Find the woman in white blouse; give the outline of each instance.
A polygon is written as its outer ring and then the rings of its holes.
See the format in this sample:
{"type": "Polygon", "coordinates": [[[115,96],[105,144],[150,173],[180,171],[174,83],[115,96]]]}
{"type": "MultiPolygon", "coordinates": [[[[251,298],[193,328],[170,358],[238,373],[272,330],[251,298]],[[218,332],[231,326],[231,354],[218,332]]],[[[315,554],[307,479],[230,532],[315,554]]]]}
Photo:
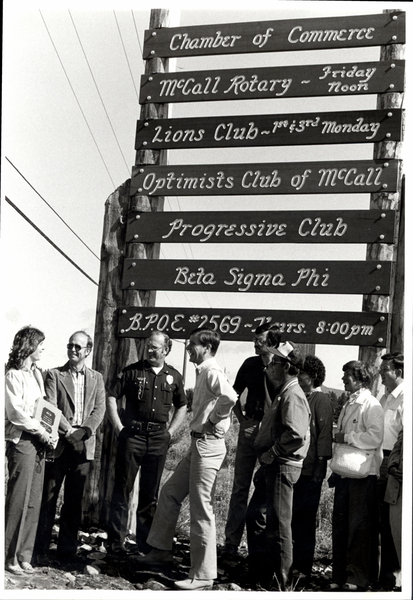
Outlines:
{"type": "Polygon", "coordinates": [[[29,326],[22,329],[15,336],[6,366],[5,385],[5,432],[8,473],[7,491],[5,507],[5,569],[16,575],[34,572],[31,563],[41,501],[44,475],[44,457],[46,448],[54,446],[51,436],[37,419],[33,418],[38,400],[45,395],[42,376],[35,363],[39,360],[43,350],[44,334],[39,330],[29,326]]]}

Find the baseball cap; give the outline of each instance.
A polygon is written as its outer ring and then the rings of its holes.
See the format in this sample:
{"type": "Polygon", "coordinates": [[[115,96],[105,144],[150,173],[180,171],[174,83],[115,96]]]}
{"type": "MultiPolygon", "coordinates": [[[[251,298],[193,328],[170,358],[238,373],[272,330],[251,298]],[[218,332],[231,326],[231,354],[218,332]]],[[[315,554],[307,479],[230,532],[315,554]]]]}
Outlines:
{"type": "Polygon", "coordinates": [[[298,363],[302,362],[303,357],[300,349],[297,345],[292,342],[287,341],[285,342],[281,342],[276,346],[267,346],[266,349],[269,352],[289,362],[294,365],[298,363]]]}

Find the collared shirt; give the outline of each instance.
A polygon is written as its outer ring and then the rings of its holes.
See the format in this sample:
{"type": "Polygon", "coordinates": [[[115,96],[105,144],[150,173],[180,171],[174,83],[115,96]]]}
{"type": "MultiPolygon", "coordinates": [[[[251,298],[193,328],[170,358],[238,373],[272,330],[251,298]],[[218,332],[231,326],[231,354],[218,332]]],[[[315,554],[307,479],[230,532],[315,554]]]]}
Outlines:
{"type": "Polygon", "coordinates": [[[399,433],[403,427],[403,416],[404,394],[404,382],[402,382],[391,392],[384,394],[380,401],[384,411],[384,430],[383,449],[388,450],[392,450],[397,440],[399,433]]]}
{"type": "Polygon", "coordinates": [[[83,421],[84,408],[85,386],[85,368],[83,367],[82,369],[78,370],[70,368],[71,375],[74,383],[75,394],[74,399],[74,413],[72,425],[75,426],[80,426],[83,421]]]}
{"type": "Polygon", "coordinates": [[[34,368],[30,369],[11,369],[6,373],[5,380],[5,436],[7,440],[17,443],[20,439],[22,431],[26,431],[30,433],[39,433],[43,428],[38,420],[33,418],[37,400],[45,395],[42,378],[39,372],[34,368]]]}
{"type": "Polygon", "coordinates": [[[144,422],[167,423],[172,405],[177,409],[188,404],[181,375],[175,368],[165,363],[159,371],[155,372],[150,364],[145,360],[141,360],[123,369],[108,391],[108,395],[117,398],[126,397],[125,409],[121,417],[122,424],[127,427],[131,426],[132,421],[144,422]]]}
{"type": "Polygon", "coordinates": [[[196,381],[192,406],[193,417],[190,424],[190,430],[201,433],[204,425],[208,419],[215,424],[219,423],[220,428],[225,432],[229,429],[231,423],[230,416],[231,411],[237,400],[237,395],[234,389],[230,384],[225,374],[214,357],[206,360],[196,367],[196,381]]]}

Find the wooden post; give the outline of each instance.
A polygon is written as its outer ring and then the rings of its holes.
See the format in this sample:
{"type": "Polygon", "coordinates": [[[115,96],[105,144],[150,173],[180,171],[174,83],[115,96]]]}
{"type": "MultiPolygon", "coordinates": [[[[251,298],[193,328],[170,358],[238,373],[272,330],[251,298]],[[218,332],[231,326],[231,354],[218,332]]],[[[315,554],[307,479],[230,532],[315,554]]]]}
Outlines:
{"type": "MultiPolygon", "coordinates": [[[[128,180],[109,197],[106,203],[101,258],[101,265],[95,331],[95,348],[93,368],[102,373],[106,384],[109,385],[115,376],[127,365],[139,359],[143,354],[144,340],[129,338],[117,338],[117,329],[118,307],[122,305],[141,307],[155,305],[156,291],[122,290],[121,280],[124,257],[142,260],[149,258],[158,258],[160,253],[160,244],[125,243],[127,215],[131,210],[144,211],[163,211],[164,197],[150,198],[143,196],[130,197],[130,180],[128,180]]],[[[114,481],[114,468],[116,456],[116,443],[111,425],[106,416],[97,436],[97,452],[84,494],[82,520],[83,524],[106,527],[114,481]]],[[[142,164],[166,165],[166,151],[152,150],[143,150],[136,153],[135,168],[142,164]]],[[[168,104],[146,104],[142,106],[140,118],[166,118],[168,114],[168,104]]],[[[150,15],[150,29],[169,26],[169,10],[153,9],[150,15]]],[[[146,61],[145,74],[166,72],[168,68],[168,59],[153,58],[146,61]]]]}
{"type": "MultiPolygon", "coordinates": [[[[373,295],[363,297],[362,311],[389,312],[389,333],[390,347],[386,349],[380,349],[373,346],[359,348],[359,359],[369,364],[377,374],[381,362],[380,357],[388,351],[402,350],[403,346],[403,306],[404,300],[403,277],[404,259],[401,235],[403,228],[400,221],[402,212],[401,207],[402,200],[401,187],[401,172],[398,192],[392,193],[380,193],[371,195],[370,209],[396,210],[395,239],[395,244],[368,244],[366,259],[373,260],[394,261],[394,270],[392,274],[391,296],[373,295]]],[[[401,142],[385,141],[375,145],[374,157],[380,159],[396,159],[401,157],[401,142]]],[[[402,108],[404,94],[390,92],[378,95],[377,109],[391,109],[402,108]]],[[[380,59],[384,61],[404,58],[404,44],[393,44],[382,47],[380,59]]],[[[372,392],[378,398],[383,392],[379,377],[377,375],[372,392]]],[[[391,10],[385,11],[391,14],[391,10]]]]}

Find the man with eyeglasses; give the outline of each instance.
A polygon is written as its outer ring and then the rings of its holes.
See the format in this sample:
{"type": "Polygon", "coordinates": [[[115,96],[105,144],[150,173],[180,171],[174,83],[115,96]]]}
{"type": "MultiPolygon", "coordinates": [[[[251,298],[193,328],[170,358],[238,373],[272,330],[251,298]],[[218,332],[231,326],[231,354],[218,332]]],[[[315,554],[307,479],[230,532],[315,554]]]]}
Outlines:
{"type": "Polygon", "coordinates": [[[266,342],[268,330],[279,336],[279,326],[268,322],[256,328],[253,339],[255,354],[244,361],[238,372],[233,386],[239,397],[233,411],[239,422],[239,431],[236,454],[234,465],[234,478],[225,531],[225,543],[220,557],[224,560],[236,555],[244,531],[249,492],[255,467],[258,459],[254,443],[264,414],[271,405],[274,394],[272,383],[267,377],[267,367],[273,356],[266,347],[266,342]],[[245,405],[241,405],[240,396],[247,390],[245,405]]]}
{"type": "Polygon", "coordinates": [[[81,507],[85,483],[95,454],[96,440],[96,431],[103,419],[105,411],[105,388],[102,375],[86,366],[85,362],[92,350],[93,344],[91,337],[84,331],[77,331],[71,336],[67,345],[68,362],[64,366],[52,369],[46,374],[45,387],[47,399],[58,407],[62,412],[59,427],[59,441],[52,457],[46,464],[42,503],[36,540],[35,553],[38,565],[47,565],[49,561],[49,549],[59,493],[64,480],[64,496],[60,514],[60,526],[57,544],[57,558],[63,561],[68,561],[77,555],[77,535],[81,522],[81,507]]]}
{"type": "Polygon", "coordinates": [[[378,482],[378,489],[380,504],[380,562],[379,585],[385,589],[390,590],[401,585],[400,565],[392,535],[389,516],[389,504],[384,500],[388,477],[388,463],[390,454],[396,443],[399,435],[403,428],[404,378],[404,355],[400,352],[384,354],[381,358],[382,362],[379,371],[382,383],[385,387],[385,392],[380,401],[384,411],[383,461],[380,470],[380,476],[378,482]]]}
{"type": "Polygon", "coordinates": [[[137,474],[140,468],[139,495],[136,519],[136,549],[140,552],[148,552],[150,548],[146,542],[156,509],[160,483],[168,449],[187,413],[187,400],[181,375],[176,369],[165,362],[172,346],[172,340],[163,332],[153,331],[148,339],[145,348],[147,357],[124,368],[108,390],[107,405],[108,416],[118,440],[115,470],[115,478],[109,516],[108,528],[110,551],[114,554],[126,554],[125,539],[127,532],[129,495],[133,488],[137,474]],[[119,414],[117,400],[124,397],[125,401],[122,413],[119,414]]]}
{"type": "Polygon", "coordinates": [[[268,366],[268,377],[281,386],[269,410],[264,415],[259,432],[255,440],[255,446],[261,466],[254,478],[255,490],[248,506],[246,518],[250,570],[255,583],[277,591],[285,591],[289,579],[293,556],[293,544],[291,528],[294,486],[300,476],[304,459],[307,453],[310,441],[310,422],[311,412],[305,395],[298,381],[298,374],[303,365],[303,357],[299,348],[291,342],[280,342],[269,333],[267,339],[267,347],[273,357],[268,366]]]}

